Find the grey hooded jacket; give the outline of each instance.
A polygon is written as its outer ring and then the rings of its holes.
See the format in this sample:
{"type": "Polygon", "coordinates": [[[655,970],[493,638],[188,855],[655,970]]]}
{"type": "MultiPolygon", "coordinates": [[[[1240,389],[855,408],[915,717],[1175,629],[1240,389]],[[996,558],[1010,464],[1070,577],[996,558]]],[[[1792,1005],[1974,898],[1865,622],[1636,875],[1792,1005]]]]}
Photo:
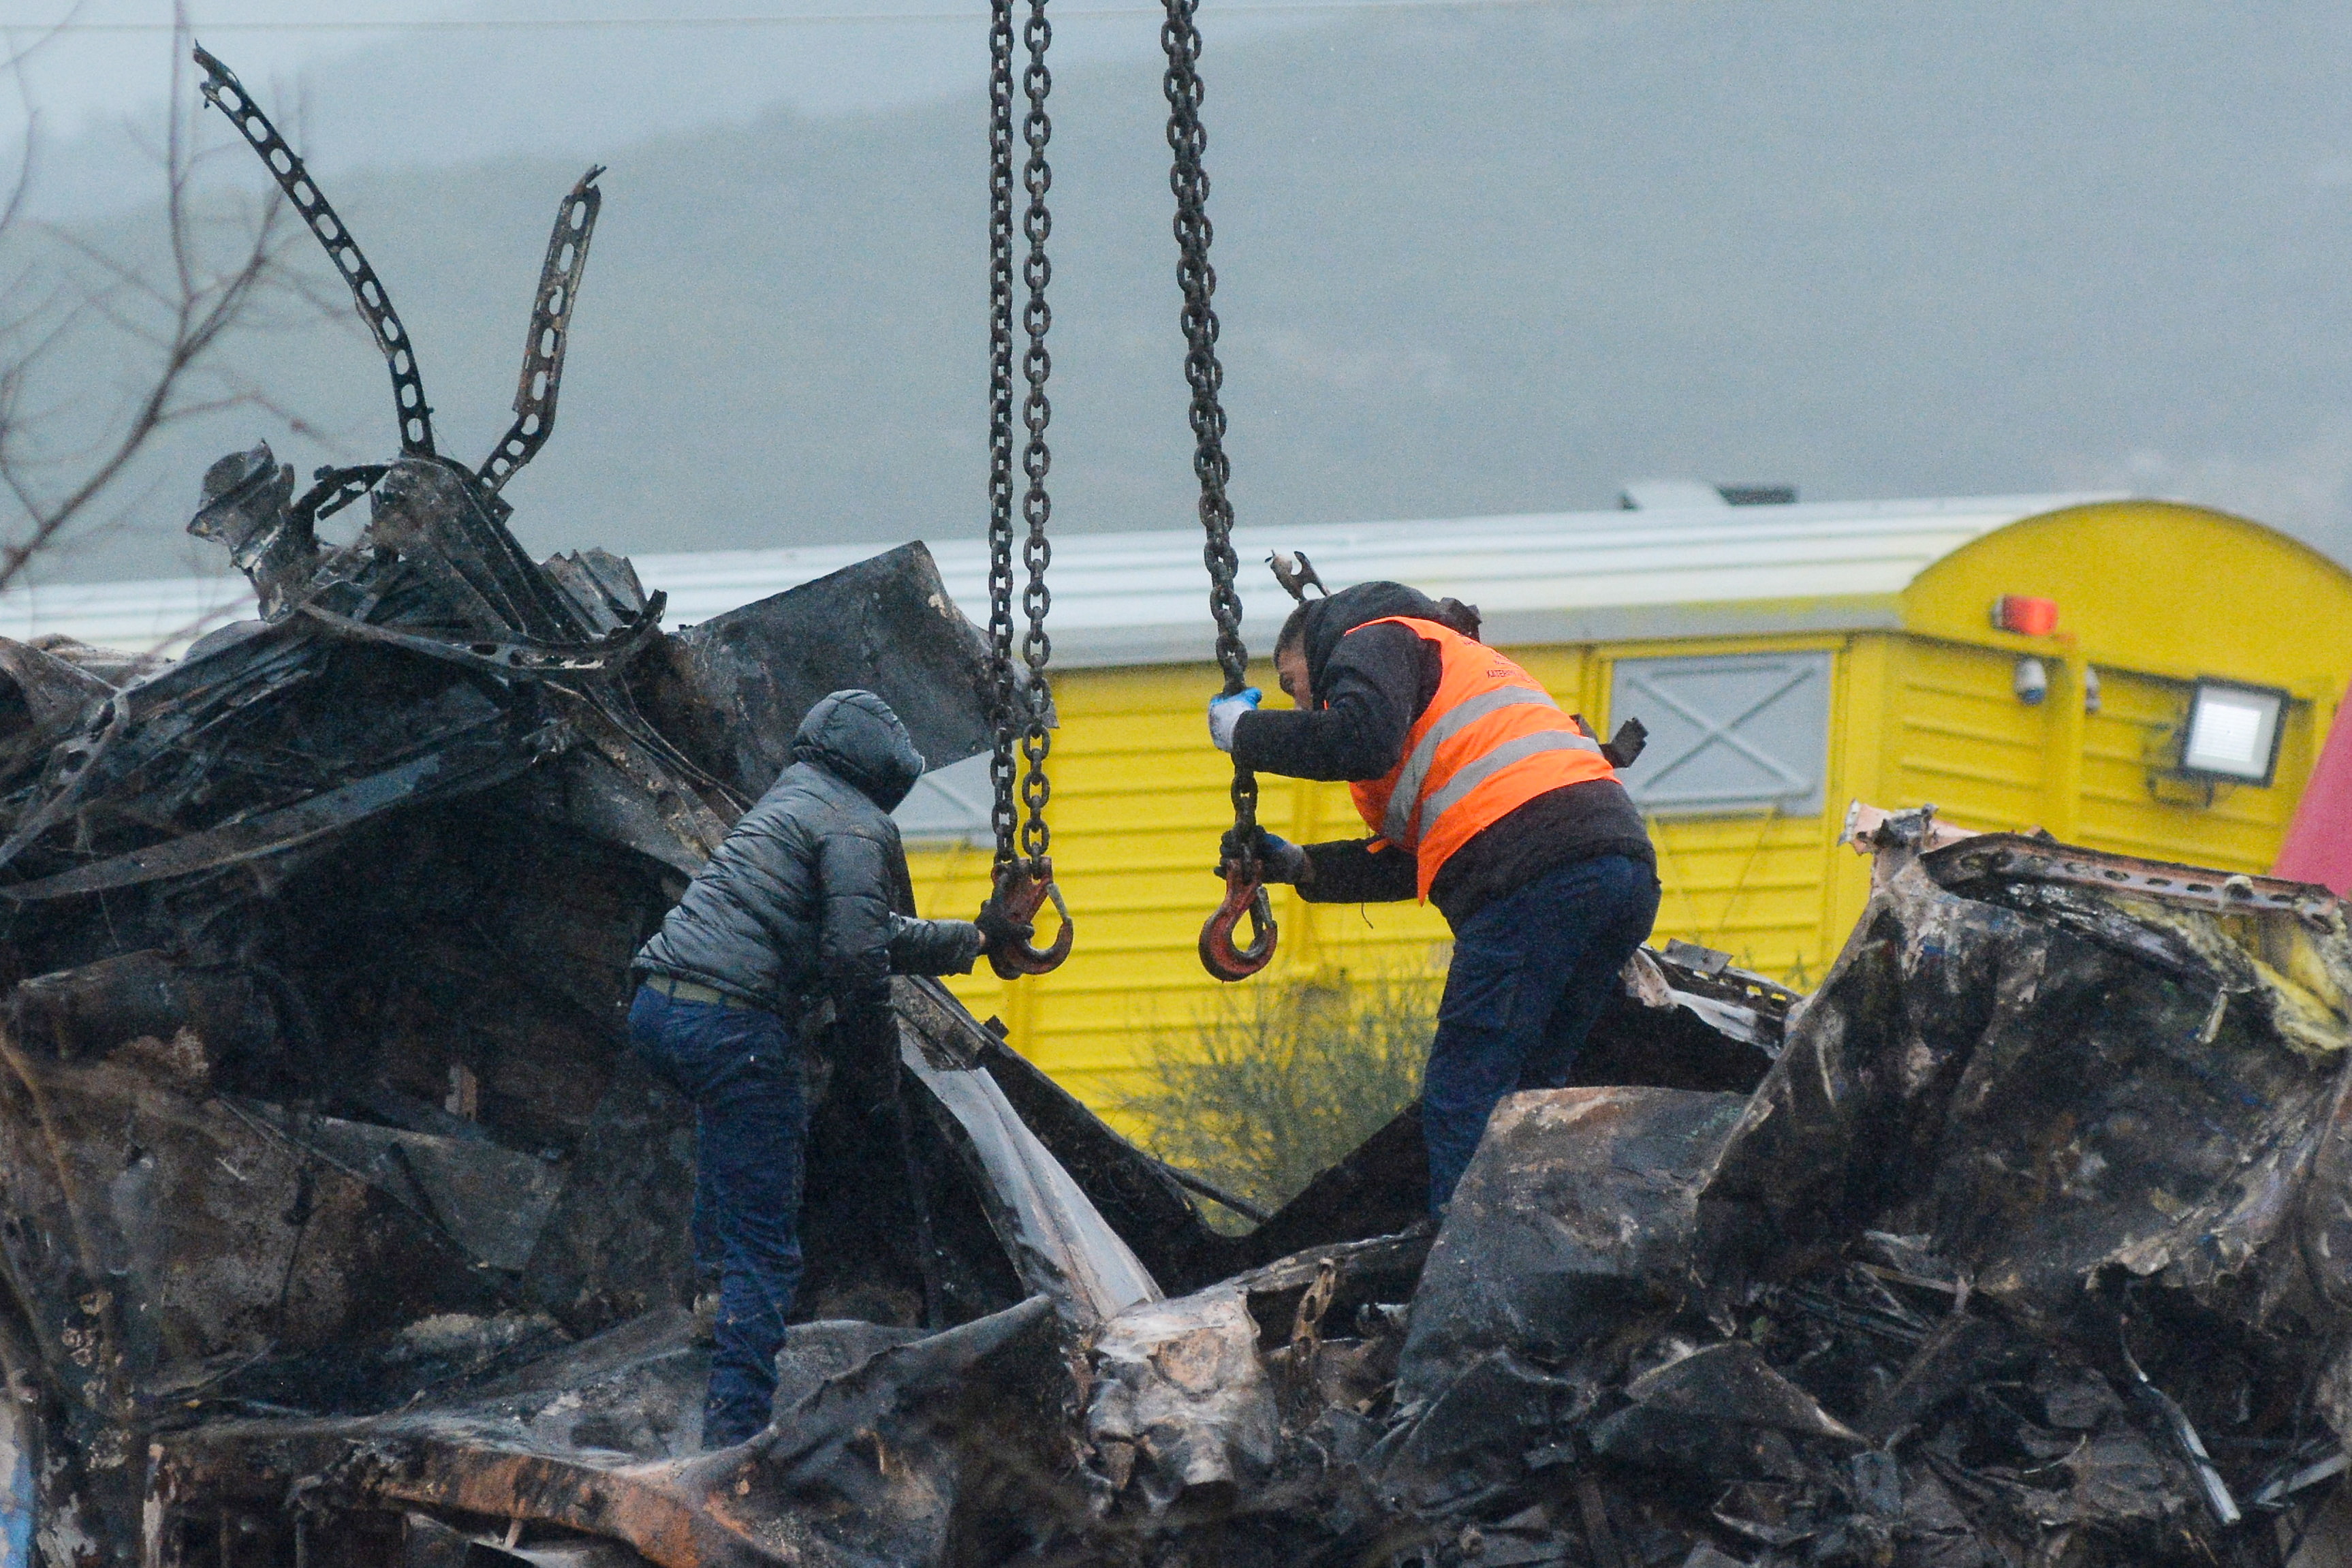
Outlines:
{"type": "Polygon", "coordinates": [[[887,1007],[890,973],[935,974],[967,972],[982,948],[982,936],[971,921],[912,919],[911,885],[897,826],[888,815],[921,775],[925,761],[888,704],[871,692],[852,689],[825,696],[808,711],[794,736],[793,763],[742,817],[635,960],[634,970],[699,983],[796,1020],[807,1005],[829,996],[845,1019],[887,1007]]]}

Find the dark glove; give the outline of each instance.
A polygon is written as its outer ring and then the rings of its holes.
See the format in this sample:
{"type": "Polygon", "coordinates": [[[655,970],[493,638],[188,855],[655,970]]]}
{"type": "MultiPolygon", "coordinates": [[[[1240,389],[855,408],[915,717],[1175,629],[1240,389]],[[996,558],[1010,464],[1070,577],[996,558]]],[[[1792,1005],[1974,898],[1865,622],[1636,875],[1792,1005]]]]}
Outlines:
{"type": "Polygon", "coordinates": [[[961,941],[957,952],[957,962],[951,973],[968,973],[973,963],[986,949],[988,942],[986,933],[981,923],[954,921],[943,921],[939,923],[961,941]]]}
{"type": "Polygon", "coordinates": [[[1612,739],[1601,747],[1601,753],[1613,769],[1623,769],[1630,766],[1644,750],[1648,732],[1638,718],[1628,718],[1621,723],[1612,739]]]}
{"type": "Polygon", "coordinates": [[[1225,864],[1246,854],[1255,857],[1261,865],[1263,881],[1273,884],[1296,884],[1309,874],[1308,858],[1304,848],[1255,826],[1244,838],[1230,828],[1222,839],[1220,875],[1225,864]]]}
{"type": "Polygon", "coordinates": [[[982,949],[983,938],[973,922],[952,920],[922,920],[893,913],[889,950],[892,972],[900,974],[936,975],[967,973],[982,949]]]}
{"type": "Polygon", "coordinates": [[[984,945],[982,951],[1003,951],[1015,944],[1027,944],[1034,942],[1034,926],[1033,921],[1014,920],[1000,909],[992,898],[983,903],[973,924],[984,945]]]}

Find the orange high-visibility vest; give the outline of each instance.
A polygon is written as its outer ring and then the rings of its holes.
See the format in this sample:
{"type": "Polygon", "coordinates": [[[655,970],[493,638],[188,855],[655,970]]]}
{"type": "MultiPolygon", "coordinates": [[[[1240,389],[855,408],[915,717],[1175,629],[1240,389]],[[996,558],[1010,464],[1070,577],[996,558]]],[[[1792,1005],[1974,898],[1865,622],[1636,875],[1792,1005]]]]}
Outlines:
{"type": "Polygon", "coordinates": [[[1580,732],[1532,676],[1497,651],[1433,621],[1393,616],[1365,624],[1400,624],[1437,647],[1442,659],[1439,688],[1410,731],[1398,763],[1381,779],[1349,784],[1356,807],[1382,844],[1412,852],[1417,858],[1418,891],[1423,900],[1444,863],[1475,834],[1539,795],[1566,785],[1616,776],[1596,742],[1580,732]]]}

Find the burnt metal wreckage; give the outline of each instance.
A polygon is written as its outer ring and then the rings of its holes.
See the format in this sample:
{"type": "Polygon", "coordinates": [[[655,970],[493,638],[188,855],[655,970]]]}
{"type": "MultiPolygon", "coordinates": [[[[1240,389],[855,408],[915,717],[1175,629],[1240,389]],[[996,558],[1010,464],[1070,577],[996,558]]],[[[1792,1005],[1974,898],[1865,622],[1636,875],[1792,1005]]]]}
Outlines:
{"type": "Polygon", "coordinates": [[[215,465],[194,524],[253,577],[264,611],[165,660],[54,640],[0,644],[0,1554],[51,1564],[240,1568],[375,1565],[1390,1564],[1392,1568],[2304,1564],[2352,1561],[2351,934],[2324,889],[1940,828],[1927,810],[1857,822],[1874,875],[1864,917],[1818,990],[1801,997],[1682,943],[1636,956],[1569,1087],[1507,1100],[1441,1226],[1423,1224],[1426,1165],[1410,1110],[1245,1234],[1209,1226],[1189,1179],[1129,1144],[931,982],[898,982],[895,1062],[816,1047],[804,1284],[769,1429],[741,1447],[701,1452],[688,1109],[629,1058],[624,1024],[629,956],[745,803],[771,780],[805,704],[847,684],[881,691],[938,764],[991,747],[998,668],[918,544],[675,633],[625,561],[593,551],[532,563],[508,532],[499,484],[544,440],[596,201],[591,180],[566,197],[536,304],[515,437],[478,470],[440,457],[398,318],[297,161],[210,57],[208,83],[338,258],[393,365],[404,449],[391,464],[328,473],[303,497],[265,447],[215,465]],[[321,542],[317,520],[364,496],[370,519],[348,546],[321,542]]]}

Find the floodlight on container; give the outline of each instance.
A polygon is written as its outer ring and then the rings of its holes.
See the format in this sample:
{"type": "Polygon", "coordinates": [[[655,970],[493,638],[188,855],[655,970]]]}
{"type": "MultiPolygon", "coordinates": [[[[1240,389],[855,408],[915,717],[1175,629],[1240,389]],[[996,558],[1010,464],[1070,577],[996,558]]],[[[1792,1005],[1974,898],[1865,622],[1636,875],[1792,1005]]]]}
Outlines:
{"type": "Polygon", "coordinates": [[[2030,705],[2041,704],[2048,695],[2049,684],[2047,668],[2040,658],[2025,655],[2017,659],[2013,672],[2013,689],[2019,700],[2030,705]]]}
{"type": "Polygon", "coordinates": [[[1990,620],[1996,629],[2031,637],[2046,637],[2055,632],[2060,608],[2054,600],[2029,595],[2003,595],[1995,600],[1991,607],[1990,620]]]}
{"type": "Polygon", "coordinates": [[[2273,781],[2289,693],[2274,689],[2200,679],[2193,689],[2181,751],[2180,772],[2199,777],[2269,786],[2273,781]]]}

